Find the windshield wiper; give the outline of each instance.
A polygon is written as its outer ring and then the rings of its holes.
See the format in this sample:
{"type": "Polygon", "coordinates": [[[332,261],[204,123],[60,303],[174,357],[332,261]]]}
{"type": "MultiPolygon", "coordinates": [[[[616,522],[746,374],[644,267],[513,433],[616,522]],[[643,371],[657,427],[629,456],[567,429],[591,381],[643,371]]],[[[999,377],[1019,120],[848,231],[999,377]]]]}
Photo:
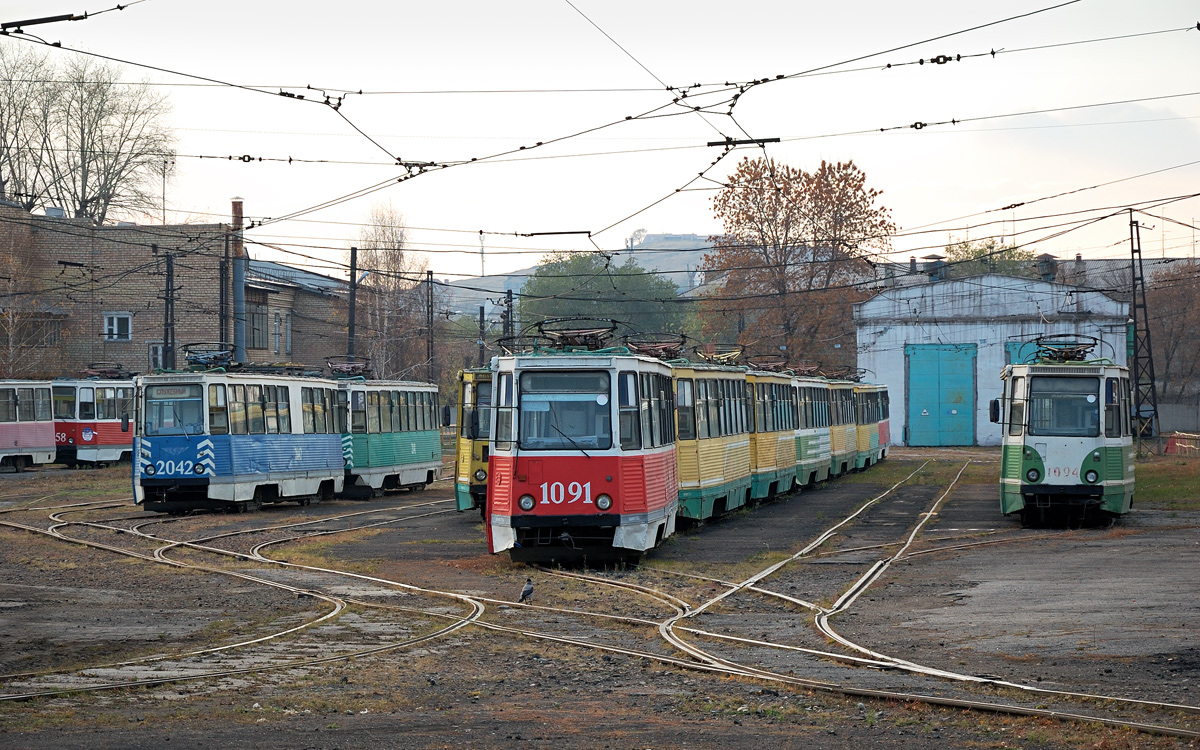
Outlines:
{"type": "Polygon", "coordinates": [[[184,435],[186,440],[190,445],[190,435],[187,431],[183,420],[175,407],[174,401],[172,404],[172,412],[174,417],[178,423],[181,431],[184,435]]]}
{"type": "Polygon", "coordinates": [[[553,421],[549,421],[548,425],[559,434],[565,438],[586,457],[590,459],[590,455],[571,437],[565,433],[554,424],[553,421]]]}

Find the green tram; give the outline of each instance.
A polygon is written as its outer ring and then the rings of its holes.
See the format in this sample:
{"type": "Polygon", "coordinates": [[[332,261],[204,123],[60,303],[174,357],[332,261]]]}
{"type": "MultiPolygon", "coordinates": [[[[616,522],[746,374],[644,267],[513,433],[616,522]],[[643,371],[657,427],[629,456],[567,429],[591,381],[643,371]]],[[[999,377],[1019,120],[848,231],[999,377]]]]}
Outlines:
{"type": "Polygon", "coordinates": [[[1025,524],[1045,521],[1051,514],[1116,517],[1128,513],[1134,500],[1134,452],[1129,370],[1106,359],[1086,359],[1095,344],[1076,344],[1073,337],[1065,344],[1050,340],[1061,337],[1042,337],[1032,363],[1007,365],[1002,371],[1003,397],[991,402],[990,419],[1002,425],[1001,510],[1005,515],[1018,513],[1025,524]]]}
{"type": "Polygon", "coordinates": [[[389,490],[420,489],[439,479],[442,465],[438,391],[436,385],[416,382],[366,380],[359,376],[340,379],[338,395],[343,459],[345,466],[345,492],[376,494],[389,490]]]}

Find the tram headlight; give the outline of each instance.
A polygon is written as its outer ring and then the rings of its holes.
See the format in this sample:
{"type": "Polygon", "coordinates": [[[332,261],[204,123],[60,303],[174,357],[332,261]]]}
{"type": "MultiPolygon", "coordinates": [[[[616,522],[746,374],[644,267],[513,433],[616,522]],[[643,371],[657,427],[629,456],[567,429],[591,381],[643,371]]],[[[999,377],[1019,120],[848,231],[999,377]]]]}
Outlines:
{"type": "Polygon", "coordinates": [[[196,464],[194,468],[194,473],[201,474],[205,473],[206,467],[202,464],[196,464]]]}
{"type": "Polygon", "coordinates": [[[1041,477],[1039,470],[1035,468],[1030,468],[1026,473],[1026,477],[1028,481],[1032,483],[1038,481],[1041,477]]]}
{"type": "Polygon", "coordinates": [[[596,501],[596,507],[603,511],[609,510],[612,506],[612,498],[606,494],[601,494],[596,501]]]}
{"type": "Polygon", "coordinates": [[[474,473],[474,477],[477,481],[482,482],[487,479],[487,473],[484,469],[479,469],[474,473]]]}
{"type": "Polygon", "coordinates": [[[520,508],[525,511],[531,511],[534,507],[535,503],[534,496],[526,494],[520,497],[518,503],[520,508]]]}
{"type": "Polygon", "coordinates": [[[149,465],[145,467],[144,472],[147,475],[153,476],[156,473],[154,465],[149,465]]]}
{"type": "Polygon", "coordinates": [[[68,437],[67,442],[70,445],[74,445],[74,441],[73,437],[68,437]]]}
{"type": "Polygon", "coordinates": [[[1088,470],[1084,475],[1085,480],[1089,483],[1095,484],[1099,479],[1099,475],[1097,471],[1093,470],[1088,470]]]}

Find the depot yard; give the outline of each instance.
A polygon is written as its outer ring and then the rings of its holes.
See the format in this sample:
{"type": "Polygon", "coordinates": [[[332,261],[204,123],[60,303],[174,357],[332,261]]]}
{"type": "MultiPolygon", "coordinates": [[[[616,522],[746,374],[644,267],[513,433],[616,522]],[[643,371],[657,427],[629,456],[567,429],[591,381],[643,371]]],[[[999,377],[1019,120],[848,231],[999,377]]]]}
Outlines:
{"type": "MultiPolygon", "coordinates": [[[[365,579],[334,581],[295,569],[277,570],[243,556],[215,562],[198,549],[171,555],[208,568],[185,570],[8,526],[0,529],[1,694],[12,695],[48,680],[94,679],[96,666],[144,658],[137,681],[166,677],[163,683],[0,702],[0,746],[32,748],[91,747],[686,747],[1185,747],[1196,741],[1080,722],[859,697],[763,679],[691,669],[631,654],[681,655],[635,619],[602,625],[578,613],[661,620],[671,614],[644,597],[488,556],[478,514],[439,512],[439,499],[453,508],[451,484],[442,481],[424,492],[307,507],[273,506],[256,515],[197,515],[155,529],[162,537],[196,539],[248,528],[264,529],[235,547],[247,556],[273,526],[363,511],[410,509],[392,521],[341,532],[331,519],[305,527],[304,536],[264,550],[268,557],[488,600],[486,626],[474,625],[374,654],[343,657],[356,648],[413,641],[440,633],[453,619],[452,608],[416,591],[386,591],[365,579]],[[273,635],[326,614],[331,606],[308,592],[317,590],[353,603],[337,617],[259,644],[197,657],[184,668],[182,654],[273,635]],[[333,657],[329,661],[284,669],[255,667],[283,657],[333,657]],[[216,571],[246,572],[301,587],[292,593],[216,571]],[[188,680],[176,676],[219,663],[239,673],[188,680]],[[535,610],[512,605],[526,577],[535,581],[535,610]],[[573,635],[576,645],[520,634],[530,630],[573,635]],[[614,648],[602,652],[579,644],[596,640],[614,648]]],[[[932,460],[897,493],[843,528],[816,552],[763,584],[828,606],[871,561],[885,558],[969,463],[919,535],[922,553],[900,558],[847,612],[831,620],[841,635],[878,652],[944,670],[1060,690],[1188,705],[1200,704],[1199,592],[1194,581],[1200,558],[1200,458],[1160,457],[1139,464],[1134,512],[1111,527],[1026,530],[998,513],[998,450],[897,451],[887,462],[868,471],[676,535],[634,570],[596,571],[611,581],[671,590],[691,603],[722,588],[711,579],[738,581],[794,554],[833,523],[932,460]]],[[[128,466],[88,471],[58,470],[0,476],[0,521],[28,523],[39,515],[24,509],[111,499],[116,506],[61,514],[64,519],[132,526],[143,513],[126,502],[129,490],[128,466]]],[[[727,639],[703,643],[728,658],[827,682],[1035,707],[1040,703],[1012,692],[847,665],[727,639]]],[[[729,598],[695,624],[732,636],[830,651],[837,645],[813,631],[813,616],[797,607],[769,608],[754,598],[729,598]]],[[[127,531],[71,526],[69,536],[151,554],[155,545],[127,531]]],[[[1194,715],[1158,709],[1149,714],[1157,724],[1196,729],[1194,715]]],[[[1102,701],[1086,701],[1079,712],[1112,717],[1130,712],[1102,701]]]]}

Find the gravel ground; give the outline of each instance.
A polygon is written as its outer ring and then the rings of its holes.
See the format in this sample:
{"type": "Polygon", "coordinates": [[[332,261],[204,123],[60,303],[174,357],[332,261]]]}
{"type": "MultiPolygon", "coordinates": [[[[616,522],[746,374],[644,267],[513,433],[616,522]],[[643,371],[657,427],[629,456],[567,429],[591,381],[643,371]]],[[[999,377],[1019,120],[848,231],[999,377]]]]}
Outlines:
{"type": "MultiPolygon", "coordinates": [[[[470,627],[418,646],[316,667],[0,704],[0,747],[408,748],[469,747],[690,748],[833,747],[1188,747],[1188,742],[1099,727],[853,698],[703,673],[470,627]]],[[[979,480],[952,493],[920,538],[968,542],[1016,538],[1005,543],[924,554],[899,561],[833,625],[842,635],[879,651],[945,669],[1068,689],[1195,704],[1200,662],[1196,635],[1200,516],[1137,510],[1114,528],[1026,530],[998,514],[995,485],[979,480]]],[[[157,653],[172,653],[266,634],[327,611],[318,601],[209,573],[182,571],[11,529],[0,529],[0,673],[65,670],[157,653]]],[[[660,619],[670,613],[650,600],[547,575],[485,554],[478,515],[449,513],[324,539],[304,551],[362,572],[420,586],[512,601],[527,574],[536,579],[536,603],[660,619]]],[[[681,534],[642,562],[647,571],[609,571],[613,578],[658,581],[690,599],[712,586],[676,575],[695,573],[736,580],[796,549],[886,485],[869,473],[842,481],[681,534]]],[[[818,602],[835,597],[866,565],[894,554],[896,547],[837,552],[892,542],[940,495],[939,485],[922,483],[883,501],[821,549],[832,553],[790,566],[763,586],[818,602]]],[[[774,608],[748,595],[717,610],[703,626],[828,649],[801,611],[774,608]]],[[[211,516],[163,526],[161,534],[196,536],[307,517],[451,497],[446,484],[421,494],[303,508],[282,505],[255,516],[211,516]]],[[[61,494],[63,503],[124,490],[119,468],[90,472],[47,472],[0,477],[0,512],[25,497],[61,494]]],[[[386,640],[440,626],[434,619],[408,615],[385,621],[357,609],[301,643],[368,636],[386,640]]],[[[578,617],[493,605],[490,622],[545,629],[579,621],[578,617]]],[[[817,678],[836,669],[826,661],[763,652],[776,666],[817,678]]],[[[668,653],[654,634],[618,626],[604,634],[642,650],[668,653]]],[[[367,585],[344,584],[337,594],[403,603],[367,585]]],[[[908,684],[898,673],[857,670],[865,682],[908,684]]],[[[296,583],[304,574],[276,571],[273,578],[296,583]]],[[[951,544],[920,541],[916,550],[951,544]]],[[[759,654],[726,644],[729,653],[759,654]]],[[[11,676],[0,693],[14,692],[11,676]]]]}

